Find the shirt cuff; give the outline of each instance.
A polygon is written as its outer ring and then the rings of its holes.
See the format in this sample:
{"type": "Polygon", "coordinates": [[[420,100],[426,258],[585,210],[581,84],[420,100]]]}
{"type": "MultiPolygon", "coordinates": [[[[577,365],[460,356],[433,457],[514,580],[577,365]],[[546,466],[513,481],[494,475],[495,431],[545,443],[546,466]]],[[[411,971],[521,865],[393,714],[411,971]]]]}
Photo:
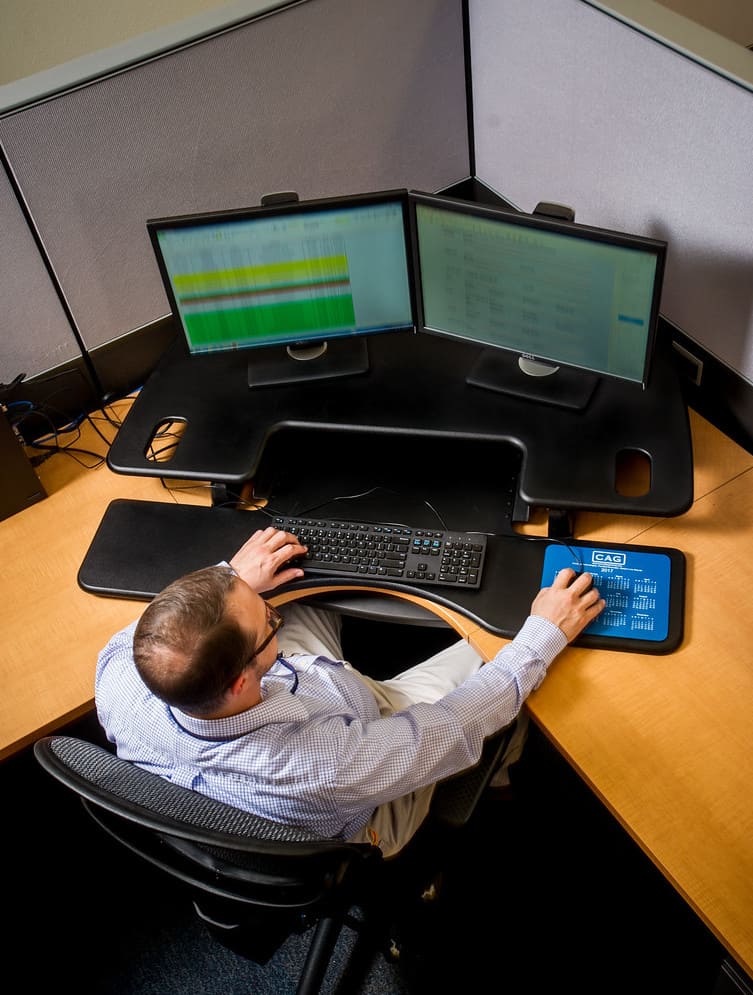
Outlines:
{"type": "Polygon", "coordinates": [[[567,638],[560,628],[550,621],[540,616],[531,615],[526,620],[512,642],[522,643],[531,648],[542,661],[547,668],[557,656],[568,644],[567,638]]]}

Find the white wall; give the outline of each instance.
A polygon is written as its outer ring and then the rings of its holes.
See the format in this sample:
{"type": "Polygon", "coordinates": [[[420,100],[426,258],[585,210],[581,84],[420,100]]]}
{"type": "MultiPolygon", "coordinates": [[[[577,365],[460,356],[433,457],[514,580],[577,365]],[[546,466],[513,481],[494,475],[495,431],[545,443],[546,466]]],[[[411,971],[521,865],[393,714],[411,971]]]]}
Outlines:
{"type": "MultiPolygon", "coordinates": [[[[234,0],[222,3],[215,0],[162,0],[157,3],[146,0],[136,0],[128,5],[107,0],[69,0],[64,5],[55,0],[3,0],[0,40],[0,112],[14,108],[84,81],[96,78],[121,67],[239,22],[290,4],[292,0],[234,0]]],[[[293,0],[304,4],[308,0],[293,0]]]]}
{"type": "Polygon", "coordinates": [[[743,46],[750,46],[753,42],[753,4],[748,0],[659,0],[662,5],[698,23],[743,46]]]}
{"type": "Polygon", "coordinates": [[[127,0],[66,0],[2,0],[2,30],[0,34],[0,85],[55,67],[69,61],[122,43],[146,33],[169,26],[203,12],[231,6],[222,0],[127,0]]]}

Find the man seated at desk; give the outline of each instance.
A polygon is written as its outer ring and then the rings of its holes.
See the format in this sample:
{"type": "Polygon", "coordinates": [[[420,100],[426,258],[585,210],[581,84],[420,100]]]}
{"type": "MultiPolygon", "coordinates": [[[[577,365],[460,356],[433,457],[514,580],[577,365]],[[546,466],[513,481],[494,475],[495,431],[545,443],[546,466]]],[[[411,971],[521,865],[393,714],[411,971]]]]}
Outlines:
{"type": "MultiPolygon", "coordinates": [[[[535,596],[530,615],[515,638],[486,664],[463,639],[389,680],[375,681],[342,660],[339,615],[295,603],[278,612],[260,596],[304,574],[287,563],[306,552],[294,535],[270,528],[254,533],[228,563],[199,570],[171,584],[147,606],[140,619],[115,635],[100,655],[95,683],[98,717],[119,755],[182,785],[277,822],[301,826],[323,837],[375,841],[388,857],[407,844],[426,816],[436,783],[477,763],[485,738],[516,721],[527,695],[541,684],[553,660],[605,606],[587,573],[577,577],[568,569],[535,596]]],[[[526,725],[519,720],[497,778],[507,779],[506,768],[521,755],[526,725]]]]}

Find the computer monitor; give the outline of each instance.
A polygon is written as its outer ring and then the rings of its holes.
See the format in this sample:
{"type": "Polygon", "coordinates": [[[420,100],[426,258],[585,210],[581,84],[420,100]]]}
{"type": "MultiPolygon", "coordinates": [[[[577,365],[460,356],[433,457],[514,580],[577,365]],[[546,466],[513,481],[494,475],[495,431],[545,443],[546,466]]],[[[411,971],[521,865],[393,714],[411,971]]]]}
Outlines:
{"type": "Polygon", "coordinates": [[[420,330],[483,345],[466,379],[472,385],[577,410],[585,409],[601,377],[624,381],[646,388],[653,354],[667,243],[654,239],[580,225],[571,221],[535,215],[428,194],[410,194],[417,245],[420,330]]]}
{"type": "Polygon", "coordinates": [[[395,330],[415,331],[414,292],[408,237],[408,194],[404,189],[301,202],[295,198],[258,207],[150,220],[146,223],[170,304],[192,355],[248,348],[249,387],[352,375],[368,370],[367,336],[395,330]]]}

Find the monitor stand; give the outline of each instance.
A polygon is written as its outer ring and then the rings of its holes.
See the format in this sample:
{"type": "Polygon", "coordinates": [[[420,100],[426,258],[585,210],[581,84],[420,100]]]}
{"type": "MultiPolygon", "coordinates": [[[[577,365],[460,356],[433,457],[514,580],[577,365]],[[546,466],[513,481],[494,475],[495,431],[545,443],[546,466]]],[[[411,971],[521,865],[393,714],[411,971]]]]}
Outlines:
{"type": "Polygon", "coordinates": [[[480,353],[466,379],[467,384],[535,402],[575,410],[582,410],[587,407],[600,380],[598,375],[588,372],[534,361],[495,349],[484,349],[480,353]]]}
{"type": "Polygon", "coordinates": [[[301,343],[294,346],[265,348],[253,352],[248,362],[248,387],[254,388],[322,380],[356,375],[367,372],[369,365],[368,351],[365,339],[359,336],[334,339],[324,342],[301,343]]]}

